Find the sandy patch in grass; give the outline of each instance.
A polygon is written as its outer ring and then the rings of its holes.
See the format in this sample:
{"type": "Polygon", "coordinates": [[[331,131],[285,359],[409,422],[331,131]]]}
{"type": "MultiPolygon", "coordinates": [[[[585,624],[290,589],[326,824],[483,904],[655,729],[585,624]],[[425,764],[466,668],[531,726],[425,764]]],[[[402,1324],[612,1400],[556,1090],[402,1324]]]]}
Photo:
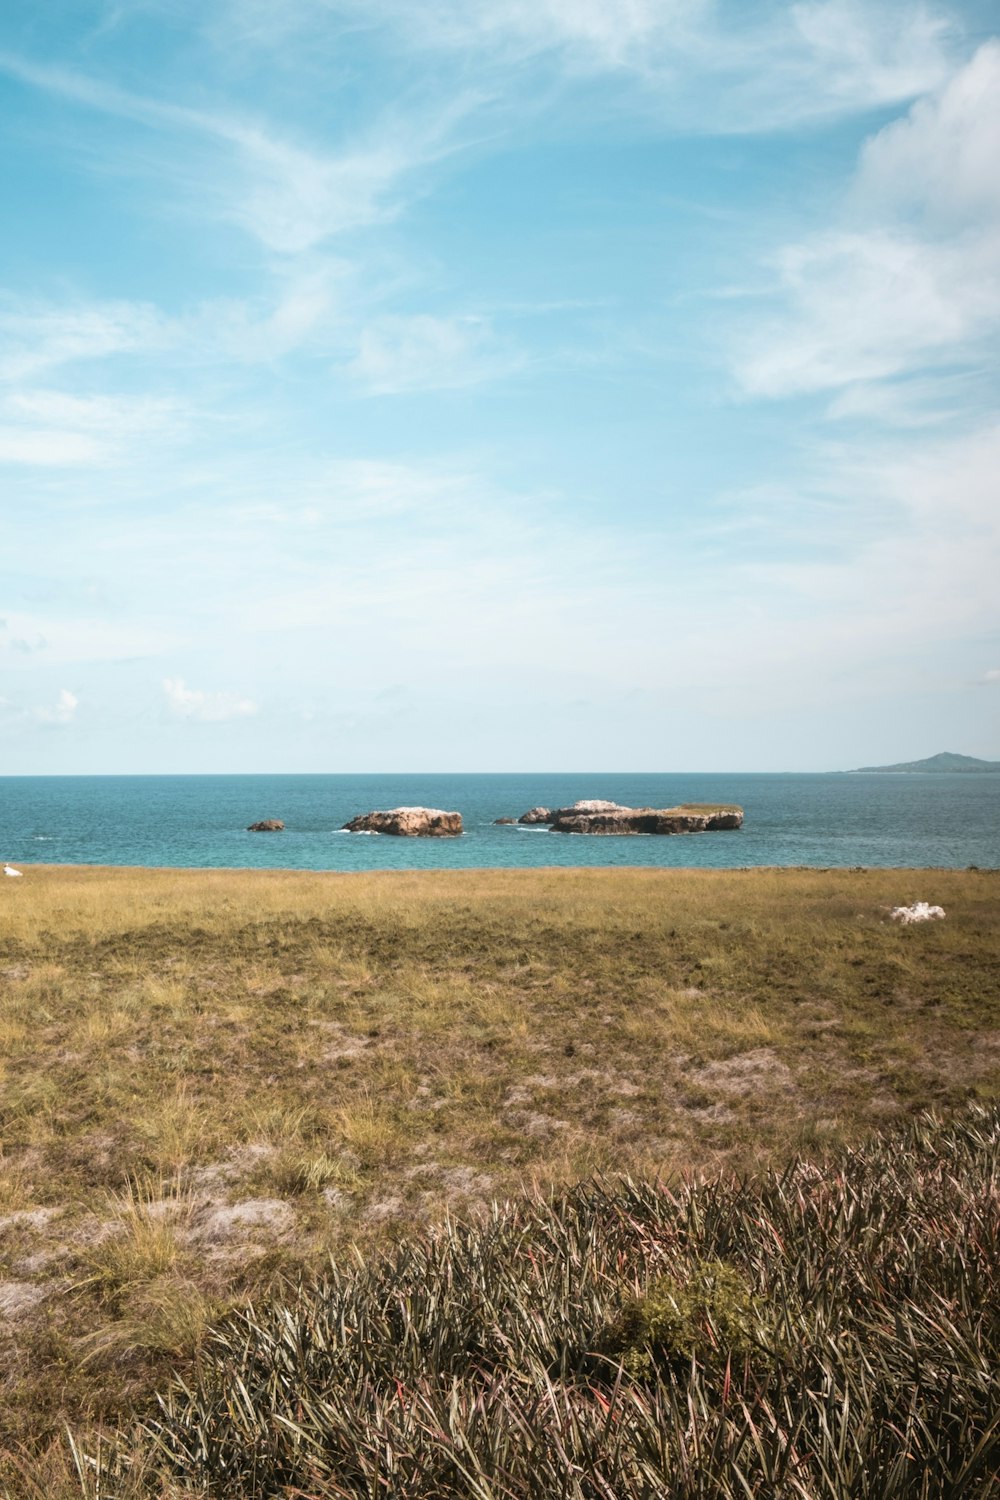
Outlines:
{"type": "Polygon", "coordinates": [[[234,1246],[243,1247],[249,1242],[278,1243],[288,1239],[296,1227],[297,1217],[293,1208],[285,1200],[261,1198],[224,1205],[213,1204],[195,1212],[190,1226],[182,1236],[188,1243],[211,1250],[231,1250],[234,1246]]]}
{"type": "Polygon", "coordinates": [[[31,1209],[21,1209],[0,1217],[0,1237],[11,1230],[22,1231],[40,1231],[61,1211],[52,1207],[40,1207],[31,1209]]]}
{"type": "Polygon", "coordinates": [[[744,1097],[753,1093],[778,1091],[791,1093],[796,1087],[795,1079],[790,1069],[772,1048],[759,1048],[736,1056],[708,1063],[690,1073],[690,1079],[704,1087],[719,1090],[728,1096],[744,1097]]]}
{"type": "Polygon", "coordinates": [[[0,1281],[0,1323],[14,1323],[32,1313],[47,1294],[46,1288],[33,1282],[15,1281],[0,1281]]]}

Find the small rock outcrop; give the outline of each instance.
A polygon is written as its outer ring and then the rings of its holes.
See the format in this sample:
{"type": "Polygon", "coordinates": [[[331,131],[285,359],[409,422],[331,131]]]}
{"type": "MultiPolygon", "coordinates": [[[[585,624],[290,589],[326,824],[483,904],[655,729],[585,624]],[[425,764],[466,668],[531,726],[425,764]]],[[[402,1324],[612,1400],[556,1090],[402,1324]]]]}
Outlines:
{"type": "Polygon", "coordinates": [[[595,799],[578,801],[570,807],[554,810],[534,808],[517,820],[522,823],[547,823],[553,832],[603,835],[644,834],[664,835],[741,828],[744,816],[742,808],[732,805],[683,805],[666,809],[624,807],[613,802],[595,799]]]}
{"type": "Polygon", "coordinates": [[[343,831],[354,832],[378,833],[408,837],[447,837],[461,835],[463,830],[461,813],[421,807],[400,807],[394,809],[370,812],[354,818],[343,826],[343,831]]]}
{"type": "Polygon", "coordinates": [[[260,832],[270,832],[283,831],[285,827],[283,821],[276,819],[266,819],[254,823],[248,826],[247,831],[260,832]]]}
{"type": "Polygon", "coordinates": [[[501,817],[493,820],[493,826],[510,825],[516,825],[517,820],[511,817],[501,817]]]}

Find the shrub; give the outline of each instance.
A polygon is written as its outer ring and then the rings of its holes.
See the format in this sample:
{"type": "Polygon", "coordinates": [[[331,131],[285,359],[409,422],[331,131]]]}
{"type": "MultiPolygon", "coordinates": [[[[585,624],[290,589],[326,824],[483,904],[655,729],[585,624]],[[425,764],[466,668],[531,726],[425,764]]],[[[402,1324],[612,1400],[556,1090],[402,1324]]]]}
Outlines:
{"type": "Polygon", "coordinates": [[[630,1377],[645,1381],[656,1371],[683,1374],[693,1361],[709,1368],[748,1358],[754,1347],[766,1346],[769,1332],[760,1305],[744,1275],[733,1266],[718,1260],[692,1263],[682,1275],[663,1274],[655,1278],[643,1295],[627,1300],[617,1318],[595,1340],[597,1349],[610,1359],[619,1362],[630,1377]]]}

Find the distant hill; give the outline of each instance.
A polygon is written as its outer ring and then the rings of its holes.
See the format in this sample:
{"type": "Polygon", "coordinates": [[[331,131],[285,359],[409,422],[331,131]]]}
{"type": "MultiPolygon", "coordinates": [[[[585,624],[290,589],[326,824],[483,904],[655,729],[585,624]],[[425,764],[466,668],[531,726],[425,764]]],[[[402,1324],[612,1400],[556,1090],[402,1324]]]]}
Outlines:
{"type": "Polygon", "coordinates": [[[951,752],[943,752],[918,761],[881,766],[867,766],[856,769],[865,772],[917,772],[946,773],[960,772],[965,773],[1000,772],[1000,761],[990,761],[951,752]]]}

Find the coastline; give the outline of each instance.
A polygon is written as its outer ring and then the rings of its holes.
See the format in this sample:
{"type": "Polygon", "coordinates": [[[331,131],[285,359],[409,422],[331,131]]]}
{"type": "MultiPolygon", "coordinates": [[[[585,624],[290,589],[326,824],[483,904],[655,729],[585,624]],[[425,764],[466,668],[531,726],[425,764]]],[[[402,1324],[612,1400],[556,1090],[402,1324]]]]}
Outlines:
{"type": "Polygon", "coordinates": [[[627,875],[662,876],[686,875],[711,876],[751,875],[755,872],[837,874],[913,873],[942,874],[980,873],[986,875],[1000,874],[1000,866],[909,864],[891,865],[783,864],[769,863],[722,866],[621,864],[481,865],[348,869],[274,865],[144,865],[97,863],[36,863],[24,859],[18,862],[25,872],[119,872],[137,875],[184,875],[333,877],[363,880],[372,877],[474,877],[495,874],[515,877],[588,875],[593,877],[627,875]]]}
{"type": "Polygon", "coordinates": [[[12,861],[148,868],[450,869],[558,867],[735,868],[747,867],[836,867],[955,868],[1000,866],[1000,777],[985,775],[757,775],[369,777],[330,776],[0,779],[4,815],[0,858],[12,861]],[[667,835],[647,832],[596,836],[495,823],[533,806],[563,807],[587,797],[605,797],[624,806],[671,807],[686,804],[736,804],[746,810],[743,829],[667,835]],[[435,839],[341,833],[341,827],[366,809],[395,806],[443,807],[461,812],[465,831],[458,837],[435,839]],[[273,817],[285,823],[282,832],[249,833],[248,825],[273,817]]]}

